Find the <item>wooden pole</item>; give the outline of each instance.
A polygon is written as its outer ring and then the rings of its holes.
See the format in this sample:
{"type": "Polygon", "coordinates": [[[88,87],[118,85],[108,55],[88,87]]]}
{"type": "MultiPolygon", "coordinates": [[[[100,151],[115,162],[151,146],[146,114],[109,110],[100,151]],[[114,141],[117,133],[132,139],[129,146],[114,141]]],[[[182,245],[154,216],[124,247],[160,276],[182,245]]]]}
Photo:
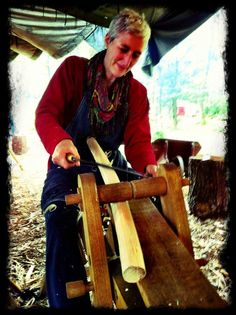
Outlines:
{"type": "MultiPolygon", "coordinates": [[[[114,223],[116,231],[118,241],[120,256],[121,267],[124,280],[130,283],[135,283],[139,281],[144,278],[146,274],[146,270],[143,255],[138,236],[128,202],[124,201],[125,202],[110,203],[114,223]]],[[[98,143],[95,138],[92,137],[87,139],[87,142],[91,152],[93,154],[95,161],[99,163],[110,164],[109,160],[98,143]]],[[[103,178],[105,184],[118,183],[119,179],[115,171],[111,169],[107,169],[102,167],[98,167],[103,178]]]]}
{"type": "MultiPolygon", "coordinates": [[[[97,192],[99,199],[99,203],[108,203],[113,202],[124,201],[134,199],[139,199],[147,197],[156,196],[160,196],[166,194],[167,190],[167,186],[166,181],[163,177],[153,177],[130,181],[132,182],[124,182],[105,185],[101,185],[97,186],[97,192]]],[[[70,194],[65,196],[65,200],[67,205],[78,204],[81,200],[81,196],[78,194],[70,194]]]]}

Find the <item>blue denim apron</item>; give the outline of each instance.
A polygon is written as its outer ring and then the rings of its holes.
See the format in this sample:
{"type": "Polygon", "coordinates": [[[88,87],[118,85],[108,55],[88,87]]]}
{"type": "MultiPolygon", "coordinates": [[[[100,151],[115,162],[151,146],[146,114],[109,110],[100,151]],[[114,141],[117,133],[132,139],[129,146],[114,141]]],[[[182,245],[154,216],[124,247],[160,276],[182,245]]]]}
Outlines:
{"type": "MultiPolygon", "coordinates": [[[[86,279],[86,275],[83,264],[78,245],[78,231],[77,222],[79,213],[79,209],[77,205],[69,206],[65,206],[65,195],[73,193],[77,193],[77,178],[78,174],[91,172],[95,175],[97,184],[103,183],[98,168],[89,166],[82,165],[79,167],[74,167],[66,170],[52,163],[47,175],[43,189],[41,203],[42,208],[45,215],[46,229],[46,276],[47,292],[49,304],[51,308],[67,308],[88,309],[90,302],[88,294],[82,297],[71,299],[67,299],[66,295],[65,284],[70,281],[74,281],[82,279],[86,279]]],[[[88,117],[89,109],[86,103],[86,97],[84,97],[80,105],[74,118],[66,130],[72,137],[78,149],[81,159],[94,160],[89,150],[86,141],[87,137],[91,135],[88,117]]],[[[123,139],[123,129],[121,125],[115,134],[103,137],[96,137],[98,142],[104,150],[108,150],[112,152],[110,159],[113,159],[115,165],[123,168],[127,168],[127,163],[121,155],[118,149],[123,139]]],[[[129,180],[121,177],[125,174],[120,174],[120,180],[129,180]]]]}
{"type": "MultiPolygon", "coordinates": [[[[82,165],[79,167],[74,167],[66,170],[59,166],[54,164],[50,160],[50,168],[47,174],[42,193],[41,206],[44,211],[51,203],[65,200],[65,195],[73,193],[77,193],[77,178],[78,174],[93,172],[95,176],[97,184],[103,184],[103,181],[97,167],[92,166],[82,165]]],[[[71,135],[80,155],[81,159],[91,161],[95,161],[87,145],[86,141],[87,137],[93,135],[90,130],[89,120],[88,116],[89,112],[89,108],[86,101],[86,96],[84,96],[74,118],[65,130],[71,135]]],[[[96,139],[104,151],[109,153],[109,161],[113,160],[113,165],[128,170],[127,163],[126,161],[118,149],[123,141],[123,131],[125,127],[119,126],[114,134],[110,134],[106,136],[97,136],[96,139]]],[[[120,181],[126,181],[130,179],[138,179],[136,178],[129,178],[127,174],[123,172],[117,172],[120,181]]]]}

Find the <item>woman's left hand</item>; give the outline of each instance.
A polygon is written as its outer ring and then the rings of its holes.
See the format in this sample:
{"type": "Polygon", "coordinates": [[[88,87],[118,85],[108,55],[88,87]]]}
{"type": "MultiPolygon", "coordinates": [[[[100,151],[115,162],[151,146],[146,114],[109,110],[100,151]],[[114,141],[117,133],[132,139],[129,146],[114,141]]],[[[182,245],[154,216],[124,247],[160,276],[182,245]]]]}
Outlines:
{"type": "Polygon", "coordinates": [[[150,176],[155,177],[159,176],[157,174],[157,165],[153,165],[151,164],[146,166],[146,171],[145,175],[149,176],[152,175],[150,176]]]}

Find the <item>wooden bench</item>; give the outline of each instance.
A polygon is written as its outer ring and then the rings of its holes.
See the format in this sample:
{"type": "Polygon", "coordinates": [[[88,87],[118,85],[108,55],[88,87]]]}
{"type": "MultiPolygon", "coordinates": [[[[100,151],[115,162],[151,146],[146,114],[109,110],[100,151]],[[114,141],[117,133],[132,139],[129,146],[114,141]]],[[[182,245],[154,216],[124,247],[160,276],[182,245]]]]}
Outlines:
{"type": "Polygon", "coordinates": [[[196,156],[200,150],[201,146],[198,142],[194,141],[184,140],[180,140],[164,138],[160,138],[152,142],[152,144],[156,159],[157,163],[158,163],[163,160],[171,162],[175,162],[178,166],[180,162],[181,161],[177,158],[181,158],[183,161],[183,168],[182,172],[184,172],[186,177],[187,175],[188,177],[188,166],[189,158],[192,156],[196,156]]]}
{"type": "MultiPolygon", "coordinates": [[[[97,220],[94,220],[94,215],[91,215],[91,209],[88,211],[93,218],[87,218],[85,222],[90,233],[89,237],[94,238],[94,232],[100,230],[100,236],[99,243],[95,242],[93,246],[91,255],[94,257],[95,265],[91,266],[92,274],[99,278],[83,285],[74,282],[70,288],[73,292],[72,297],[93,290],[95,297],[99,293],[99,298],[98,307],[112,308],[113,303],[104,303],[108,300],[103,296],[109,296],[109,299],[113,301],[118,309],[144,308],[155,307],[186,308],[222,308],[227,306],[207,279],[203,274],[194,258],[189,230],[190,229],[186,229],[186,216],[181,215],[177,206],[183,201],[176,202],[173,206],[174,199],[170,200],[166,200],[168,193],[160,197],[163,205],[163,214],[161,214],[153,203],[149,198],[137,199],[129,200],[129,204],[142,249],[146,268],[146,276],[140,281],[136,283],[129,283],[123,280],[119,258],[108,262],[103,256],[103,260],[98,261],[98,257],[102,251],[104,256],[104,246],[102,238],[102,222],[98,220],[99,210],[98,206],[96,212],[97,220]],[[167,201],[173,211],[168,213],[167,201]],[[108,283],[111,276],[113,283],[108,283]],[[177,212],[180,216],[172,215],[177,212]]],[[[93,194],[96,200],[100,197],[107,201],[106,197],[110,192],[109,185],[104,185],[104,189],[98,185],[96,193],[89,190],[89,195],[93,194]]],[[[171,165],[171,169],[170,173],[178,171],[176,166],[171,165]]],[[[164,165],[160,167],[168,173],[168,165],[164,165]]],[[[117,198],[120,199],[117,189],[112,201],[117,198]]],[[[166,188],[171,189],[171,179],[166,188]]],[[[179,181],[178,188],[182,184],[179,181]]],[[[93,203],[91,203],[92,209],[94,209],[93,203]]],[[[88,206],[82,202],[84,207],[88,206]]],[[[84,192],[88,195],[88,191],[84,192]]]]}
{"type": "MultiPolygon", "coordinates": [[[[190,308],[216,309],[227,307],[227,303],[221,298],[201,271],[198,264],[195,260],[186,210],[182,190],[184,180],[181,176],[179,168],[173,163],[160,165],[157,178],[148,178],[130,182],[116,183],[116,177],[112,184],[97,186],[93,174],[81,174],[78,178],[78,195],[68,195],[66,199],[67,204],[78,203],[83,211],[83,221],[85,245],[88,257],[89,269],[88,275],[90,280],[86,283],[75,281],[67,284],[67,294],[69,299],[91,291],[91,304],[96,308],[115,308],[119,309],[152,308],[158,308],[162,307],[183,309],[190,308]],[[107,204],[108,213],[111,218],[110,224],[105,233],[101,218],[101,208],[107,204]],[[105,240],[109,244],[116,259],[109,261],[106,254],[105,240]],[[151,200],[150,196],[160,196],[162,214],[151,200]],[[127,236],[127,240],[123,237],[118,249],[115,241],[117,236],[122,238],[122,233],[127,236]],[[126,266],[132,272],[128,274],[124,272],[124,261],[126,266]],[[130,238],[134,240],[135,246],[130,245],[130,238]],[[143,271],[138,280],[139,270],[143,271]],[[122,203],[127,203],[125,210],[122,203]],[[136,254],[137,249],[137,260],[133,259],[136,254]],[[144,259],[144,267],[142,260],[142,254],[144,259]],[[135,237],[131,238],[129,232],[135,237]],[[138,265],[132,266],[132,262],[138,265]],[[124,248],[128,249],[125,253],[124,248]]],[[[94,153],[99,153],[96,142],[92,139],[94,153]]],[[[109,180],[107,172],[105,180],[109,180]]]]}

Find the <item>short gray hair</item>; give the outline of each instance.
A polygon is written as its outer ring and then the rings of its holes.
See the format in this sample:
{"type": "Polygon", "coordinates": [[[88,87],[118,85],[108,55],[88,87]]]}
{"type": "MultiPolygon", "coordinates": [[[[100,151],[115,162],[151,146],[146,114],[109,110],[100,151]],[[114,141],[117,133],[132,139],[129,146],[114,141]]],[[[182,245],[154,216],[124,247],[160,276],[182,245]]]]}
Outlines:
{"type": "Polygon", "coordinates": [[[113,18],[110,24],[108,32],[111,41],[115,39],[121,32],[128,32],[137,36],[141,36],[145,41],[147,43],[149,39],[151,34],[151,30],[149,25],[146,20],[144,14],[141,15],[137,12],[132,9],[131,9],[125,8],[127,9],[124,9],[118,14],[113,18]]]}

